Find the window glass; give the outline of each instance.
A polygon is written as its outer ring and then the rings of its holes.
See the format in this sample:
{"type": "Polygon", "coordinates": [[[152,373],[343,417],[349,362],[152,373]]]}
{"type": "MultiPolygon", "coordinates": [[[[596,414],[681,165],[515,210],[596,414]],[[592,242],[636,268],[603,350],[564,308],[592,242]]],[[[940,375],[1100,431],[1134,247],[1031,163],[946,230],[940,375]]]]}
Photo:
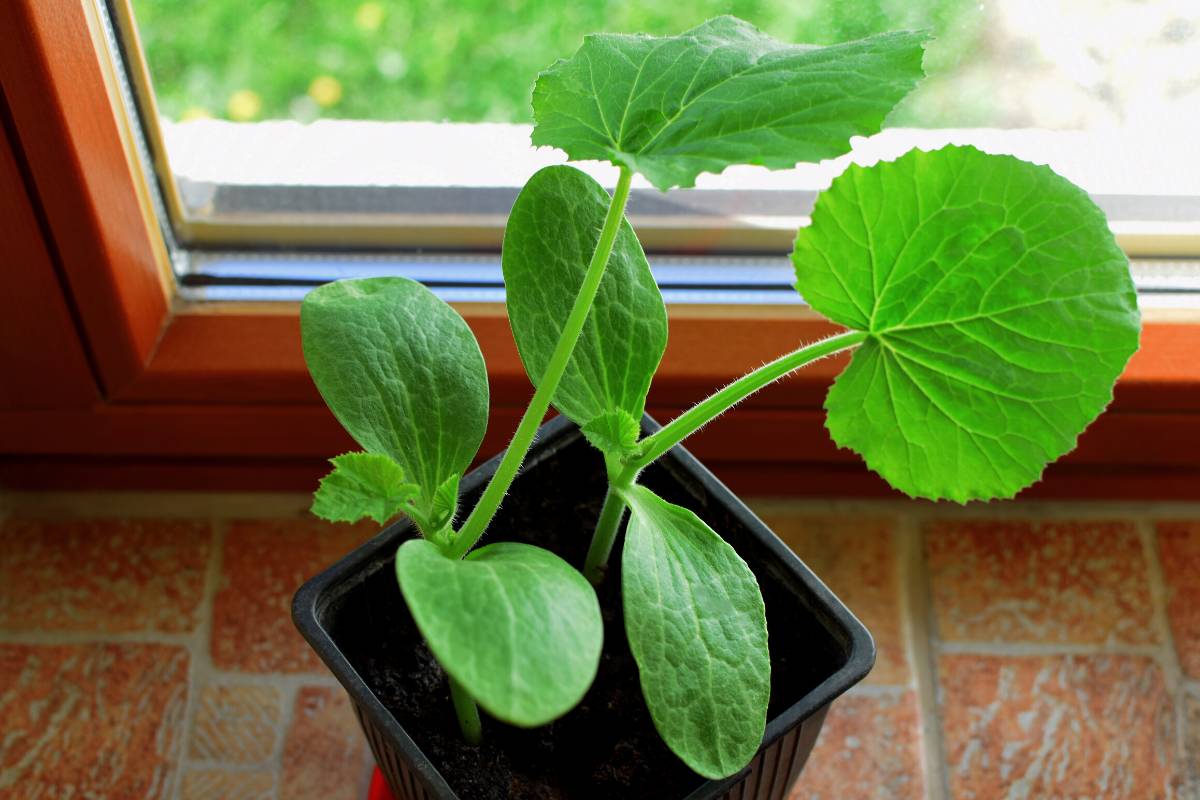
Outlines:
{"type": "MultiPolygon", "coordinates": [[[[654,252],[783,254],[815,196],[852,158],[864,162],[956,141],[1047,163],[1094,195],[1118,232],[1140,254],[1185,256],[1200,253],[1200,149],[1194,146],[1194,122],[1200,119],[1200,3],[1192,0],[417,0],[106,0],[112,8],[132,8],[157,104],[157,117],[141,116],[148,127],[180,241],[215,250],[428,248],[495,252],[514,194],[535,169],[564,160],[561,153],[529,146],[531,84],[540,70],[577,49],[584,35],[595,31],[677,33],[723,12],[740,16],[781,40],[826,44],[902,28],[929,28],[935,36],[925,55],[927,78],[893,113],[883,134],[856,142],[850,158],[777,172],[738,166],[719,176],[701,176],[696,189],[663,196],[636,184],[629,211],[648,248],[654,252]]],[[[611,187],[616,172],[604,164],[582,166],[611,187]]]]}
{"type": "Polygon", "coordinates": [[[832,43],[899,28],[930,28],[936,35],[926,58],[930,77],[893,116],[892,124],[918,127],[1101,128],[1149,120],[1200,119],[1200,6],[1193,0],[1012,0],[982,3],[974,0],[643,0],[634,3],[599,0],[369,0],[358,4],[344,0],[135,0],[134,4],[162,113],[173,121],[207,116],[235,120],[323,118],[530,123],[529,97],[533,77],[554,59],[572,53],[585,33],[597,31],[676,33],[719,13],[734,13],[785,41],[832,43]]]}

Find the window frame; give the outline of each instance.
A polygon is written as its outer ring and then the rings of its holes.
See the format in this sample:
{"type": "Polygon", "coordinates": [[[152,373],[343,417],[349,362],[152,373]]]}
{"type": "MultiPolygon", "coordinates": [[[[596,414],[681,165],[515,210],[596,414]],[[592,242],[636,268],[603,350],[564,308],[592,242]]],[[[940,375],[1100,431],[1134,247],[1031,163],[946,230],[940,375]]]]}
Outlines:
{"type": "MultiPolygon", "coordinates": [[[[0,393],[0,483],[15,487],[311,489],[327,458],[354,446],[324,407],[303,366],[296,304],[190,303],[177,296],[166,248],[117,95],[92,0],[12,0],[0,6],[0,28],[10,32],[0,57],[4,125],[0,151],[0,229],[7,231],[0,249],[0,331],[8,344],[0,352],[5,387],[0,393]]],[[[1194,499],[1200,480],[1200,361],[1194,357],[1200,320],[1150,317],[1141,346],[1118,386],[1114,405],[1081,439],[1079,450],[1051,469],[1029,496],[1194,499]]],[[[755,494],[827,496],[888,495],[890,491],[850,453],[835,449],[823,426],[822,396],[843,361],[830,358],[765,391],[695,438],[688,446],[737,488],[755,494]]],[[[721,384],[800,342],[829,334],[835,327],[801,307],[672,307],[668,351],[651,396],[650,413],[665,420],[721,384]]],[[[459,307],[481,342],[493,387],[493,411],[482,455],[502,448],[531,392],[500,306],[474,303],[459,307]]]]}

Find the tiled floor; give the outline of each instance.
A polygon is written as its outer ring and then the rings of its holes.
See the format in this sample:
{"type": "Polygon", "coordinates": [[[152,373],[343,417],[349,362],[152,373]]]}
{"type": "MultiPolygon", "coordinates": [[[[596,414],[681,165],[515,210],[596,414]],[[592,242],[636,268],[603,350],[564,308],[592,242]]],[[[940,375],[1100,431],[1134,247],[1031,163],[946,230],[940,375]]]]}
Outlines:
{"type": "MultiPolygon", "coordinates": [[[[880,657],[869,680],[836,703],[794,798],[1115,798],[1200,800],[1200,506],[1066,505],[1015,504],[963,509],[914,504],[763,501],[755,509],[863,619],[876,636],[880,657]]],[[[0,525],[0,798],[363,798],[371,762],[345,697],[291,627],[287,605],[297,584],[371,533],[371,527],[334,527],[307,520],[301,496],[56,496],[5,497],[0,525]]]]}

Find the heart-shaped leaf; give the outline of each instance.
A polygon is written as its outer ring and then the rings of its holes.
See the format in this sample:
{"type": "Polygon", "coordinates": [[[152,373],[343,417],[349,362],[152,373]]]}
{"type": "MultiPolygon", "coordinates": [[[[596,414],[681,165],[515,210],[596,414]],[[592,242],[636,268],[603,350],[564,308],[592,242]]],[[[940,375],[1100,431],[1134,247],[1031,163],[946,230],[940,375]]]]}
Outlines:
{"type": "MultiPolygon", "coordinates": [[[[546,368],[584,278],[610,203],[610,197],[595,180],[571,166],[553,166],[542,169],[529,180],[515,201],[505,232],[502,261],[510,323],[523,363],[536,386],[546,368]]],[[[633,419],[635,429],[642,415],[651,380],[667,344],[667,311],[642,249],[628,221],[622,220],[605,274],[570,361],[553,398],[554,406],[585,429],[611,430],[614,413],[633,419]]],[[[595,445],[607,450],[608,438],[592,439],[595,445]]]]}
{"type": "Polygon", "coordinates": [[[847,169],[818,200],[810,226],[799,231],[793,256],[799,291],[812,307],[840,323],[870,334],[826,396],[827,424],[835,442],[859,452],[870,467],[908,495],[961,501],[1011,496],[1039,478],[1046,464],[1074,448],[1078,435],[1111,401],[1113,384],[1137,346],[1141,322],[1127,260],[1109,230],[1103,213],[1083,191],[1045,167],[964,147],[949,147],[933,152],[912,151],[896,161],[847,169]]]}
{"type": "Polygon", "coordinates": [[[595,592],[578,571],[549,551],[526,544],[500,542],[479,548],[460,561],[445,557],[432,542],[416,539],[401,544],[395,559],[398,582],[414,620],[438,661],[492,716],[518,726],[533,727],[549,722],[575,707],[593,681],[598,665],[604,631],[595,592]]]}
{"type": "Polygon", "coordinates": [[[423,509],[433,515],[437,489],[464,472],[479,448],[487,423],[489,393],[485,363],[473,334],[460,315],[420,283],[398,277],[347,280],[325,285],[310,292],[301,305],[301,324],[304,354],[311,375],[327,404],[346,430],[370,453],[388,456],[402,468],[405,477],[421,486],[423,509]]]}
{"type": "Polygon", "coordinates": [[[368,453],[349,453],[330,459],[336,469],[322,480],[313,500],[312,512],[317,516],[330,521],[355,522],[365,517],[369,517],[382,524],[403,511],[409,510],[406,504],[418,494],[420,488],[406,479],[402,468],[387,456],[368,453]]]}
{"type": "Polygon", "coordinates": [[[849,137],[877,133],[887,113],[923,78],[922,61],[926,32],[897,32],[826,47],[786,44],[770,38],[742,20],[723,15],[677,36],[599,34],[590,36],[570,59],[560,60],[540,75],[532,95],[535,120],[532,143],[562,148],[573,160],[607,160],[640,173],[659,189],[692,186],[700,172],[718,173],[733,164],[753,164],[779,169],[841,155],[849,150],[849,137]]]}
{"type": "Polygon", "coordinates": [[[729,544],[690,511],[662,500],[644,487],[637,486],[623,494],[632,511],[622,555],[622,591],[626,629],[631,649],[638,665],[642,689],[655,726],[667,744],[692,770],[715,780],[737,772],[753,758],[763,739],[770,691],[770,664],[764,603],[754,575],[729,544]]]}

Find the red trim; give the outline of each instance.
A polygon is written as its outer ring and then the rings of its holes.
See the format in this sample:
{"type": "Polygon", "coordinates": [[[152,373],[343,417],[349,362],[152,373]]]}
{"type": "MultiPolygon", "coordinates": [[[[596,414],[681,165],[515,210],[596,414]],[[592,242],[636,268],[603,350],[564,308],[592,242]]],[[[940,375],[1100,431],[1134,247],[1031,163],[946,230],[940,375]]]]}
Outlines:
{"type": "MultiPolygon", "coordinates": [[[[176,314],[150,364],[116,399],[122,402],[178,402],[201,403],[263,402],[320,404],[320,399],[306,372],[300,345],[297,306],[290,305],[268,312],[176,314]]],[[[673,315],[668,349],[661,366],[654,396],[659,403],[688,404],[739,375],[803,343],[833,334],[838,328],[822,320],[788,318],[719,319],[673,315]]],[[[482,347],[491,378],[493,399],[505,403],[522,402],[531,390],[505,318],[492,309],[462,308],[482,347]]],[[[821,402],[823,388],[842,366],[837,358],[811,365],[786,393],[788,402],[814,406],[821,402]]]]}
{"type": "MultiPolygon", "coordinates": [[[[189,457],[174,459],[37,457],[29,458],[0,458],[0,484],[13,489],[59,490],[97,490],[284,491],[311,492],[328,470],[328,462],[317,459],[212,459],[189,457]]],[[[814,464],[801,462],[782,464],[743,463],[706,460],[706,465],[735,492],[745,497],[905,499],[861,464],[814,464]]],[[[1128,471],[1107,466],[1077,466],[1061,463],[1049,466],[1044,480],[1019,495],[1021,500],[1080,499],[1104,501],[1196,501],[1200,470],[1146,467],[1128,471]]]]}
{"type": "MultiPolygon", "coordinates": [[[[4,442],[4,452],[10,455],[180,457],[326,458],[356,446],[323,406],[238,405],[176,406],[151,405],[145,406],[115,406],[79,411],[0,412],[0,441],[4,442]]],[[[836,448],[825,431],[823,411],[741,408],[701,431],[685,443],[704,459],[770,464],[803,463],[858,463],[856,454],[836,448]]],[[[1146,466],[1200,469],[1200,415],[1109,411],[1081,436],[1079,448],[1065,459],[1068,463],[1132,468],[1146,466]]],[[[515,406],[494,406],[480,454],[493,454],[504,447],[523,409],[515,406]]],[[[678,407],[652,405],[648,411],[662,421],[678,414],[678,407]]]]}
{"type": "MultiPolygon", "coordinates": [[[[231,403],[235,402],[320,403],[318,396],[308,377],[300,347],[298,315],[295,305],[281,305],[272,313],[256,310],[221,313],[184,313],[175,315],[148,367],[116,399],[125,402],[231,403]]],[[[687,405],[748,371],[797,347],[840,330],[826,321],[795,314],[735,318],[704,316],[673,310],[668,348],[656,380],[651,402],[687,405]]],[[[1195,355],[1200,323],[1147,323],[1142,336],[1142,348],[1131,361],[1115,393],[1115,408],[1131,411],[1200,411],[1200,361],[1195,355]]],[[[481,345],[490,371],[494,399],[511,403],[528,395],[529,387],[505,318],[492,311],[466,308],[464,312],[481,345]]],[[[770,399],[754,398],[752,404],[794,408],[816,408],[822,404],[826,387],[845,365],[845,355],[815,363],[766,393],[770,399]]]]}
{"type": "MultiPolygon", "coordinates": [[[[15,485],[79,485],[307,490],[325,469],[324,459],[355,446],[322,406],[113,406],[91,412],[33,412],[0,414],[0,439],[11,456],[0,478],[15,485]],[[188,475],[198,483],[180,483],[188,475]]],[[[836,449],[825,432],[822,411],[742,408],[688,440],[688,448],[722,475],[752,476],[743,487],[752,494],[836,495],[879,494],[884,488],[851,452],[836,449]]],[[[1049,469],[1046,482],[1032,490],[1031,496],[1124,497],[1195,499],[1200,473],[1200,414],[1108,412],[1082,436],[1079,449],[1049,469]],[[1129,480],[1129,490],[1118,488],[1122,480],[1129,480]]],[[[520,413],[519,406],[495,407],[480,455],[489,456],[504,447],[520,413]]],[[[668,420],[679,408],[651,406],[651,414],[668,420]]]]}
{"type": "Polygon", "coordinates": [[[396,800],[388,787],[382,773],[378,767],[375,767],[372,774],[371,782],[369,787],[368,800],[396,800]]]}
{"type": "MultiPolygon", "coordinates": [[[[24,180],[6,128],[0,127],[0,194],[0,299],[0,324],[0,401],[0,409],[88,408],[99,399],[95,381],[62,292],[50,252],[41,233],[39,221],[24,190],[24,180]]],[[[8,117],[0,96],[0,123],[8,117]]]]}
{"type": "Polygon", "coordinates": [[[111,389],[132,381],[146,365],[169,311],[156,252],[149,234],[87,21],[85,3],[78,0],[8,0],[0,4],[0,30],[4,31],[0,55],[0,77],[30,174],[36,183],[36,199],[49,225],[62,266],[105,386],[111,389]]]}

